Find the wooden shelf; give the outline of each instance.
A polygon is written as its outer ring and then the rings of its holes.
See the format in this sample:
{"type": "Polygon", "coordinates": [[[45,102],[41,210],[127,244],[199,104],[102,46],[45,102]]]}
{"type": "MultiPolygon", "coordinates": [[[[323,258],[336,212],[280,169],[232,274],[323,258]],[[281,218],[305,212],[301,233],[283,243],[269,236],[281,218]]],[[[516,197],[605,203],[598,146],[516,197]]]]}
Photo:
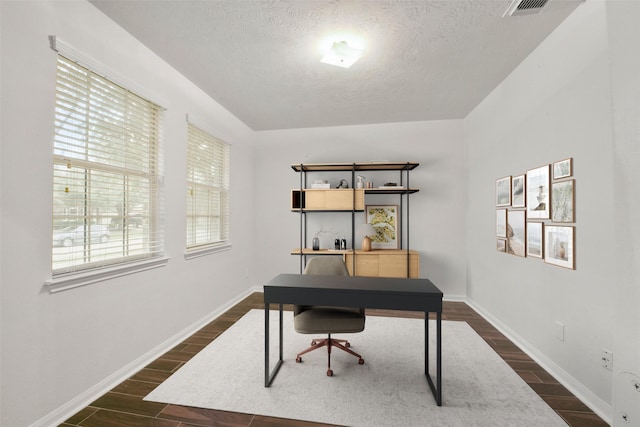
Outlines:
{"type": "MultiPolygon", "coordinates": [[[[353,253],[353,250],[350,249],[344,250],[326,249],[314,250],[310,248],[302,248],[302,255],[341,255],[353,253]]],[[[296,248],[291,251],[291,255],[300,255],[301,253],[300,248],[296,248]]]]}
{"type": "Polygon", "coordinates": [[[309,172],[338,171],[389,171],[412,170],[419,166],[419,163],[411,162],[366,162],[362,163],[326,163],[292,164],[291,166],[296,172],[300,172],[304,171],[309,172]]]}
{"type": "Polygon", "coordinates": [[[364,189],[366,194],[413,194],[419,191],[419,189],[413,188],[408,188],[410,189],[400,187],[394,188],[386,187],[388,188],[368,188],[364,189]]]}

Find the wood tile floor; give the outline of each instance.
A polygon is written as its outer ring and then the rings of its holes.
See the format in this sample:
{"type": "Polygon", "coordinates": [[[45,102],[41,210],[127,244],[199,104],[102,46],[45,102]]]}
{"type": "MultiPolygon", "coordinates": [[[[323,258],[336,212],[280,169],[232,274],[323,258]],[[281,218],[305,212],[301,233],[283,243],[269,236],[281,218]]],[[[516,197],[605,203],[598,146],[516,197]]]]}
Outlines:
{"type": "MultiPolygon", "coordinates": [[[[189,427],[200,426],[233,427],[319,427],[323,424],[294,420],[266,417],[258,415],[228,412],[143,401],[144,397],[230,326],[250,310],[263,308],[262,293],[254,293],[174,348],[67,420],[60,426],[107,427],[189,427]]],[[[599,427],[608,425],[530,358],[466,304],[461,302],[444,302],[443,320],[466,321],[571,427],[599,427]]],[[[421,317],[422,313],[415,313],[369,310],[367,315],[381,315],[401,317],[421,317]]]]}

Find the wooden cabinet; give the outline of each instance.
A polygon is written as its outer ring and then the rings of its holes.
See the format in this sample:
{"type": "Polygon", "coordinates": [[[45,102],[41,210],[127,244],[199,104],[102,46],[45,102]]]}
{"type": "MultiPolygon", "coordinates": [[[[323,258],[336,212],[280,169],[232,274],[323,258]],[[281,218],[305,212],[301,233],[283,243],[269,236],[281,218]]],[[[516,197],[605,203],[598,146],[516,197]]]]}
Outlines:
{"type": "Polygon", "coordinates": [[[365,251],[357,250],[343,255],[346,264],[350,274],[356,276],[379,277],[403,277],[416,278],[420,277],[420,266],[419,253],[412,250],[379,250],[365,251]]]}
{"type": "Polygon", "coordinates": [[[356,276],[403,277],[417,278],[420,274],[420,257],[418,252],[409,250],[409,232],[408,227],[409,219],[409,195],[416,193],[419,189],[410,187],[409,172],[417,167],[420,163],[408,162],[368,162],[366,163],[329,163],[291,164],[292,169],[300,174],[300,188],[291,190],[291,210],[300,214],[300,248],[292,250],[292,254],[300,256],[300,273],[304,270],[307,256],[330,255],[343,257],[351,274],[356,276]],[[340,251],[329,249],[314,250],[310,248],[307,232],[307,215],[316,212],[339,212],[350,213],[351,225],[351,242],[355,241],[355,217],[365,210],[366,203],[376,205],[376,195],[399,195],[399,210],[402,214],[406,208],[404,225],[407,239],[403,241],[403,230],[398,230],[400,249],[390,249],[366,251],[349,249],[340,251]],[[399,182],[394,185],[372,188],[338,188],[331,189],[307,188],[307,173],[343,172],[350,172],[351,178],[349,185],[353,186],[356,180],[356,172],[380,172],[399,171],[399,182]]]}
{"type": "Polygon", "coordinates": [[[294,189],[291,193],[291,210],[318,211],[364,211],[364,189],[294,189]]]}

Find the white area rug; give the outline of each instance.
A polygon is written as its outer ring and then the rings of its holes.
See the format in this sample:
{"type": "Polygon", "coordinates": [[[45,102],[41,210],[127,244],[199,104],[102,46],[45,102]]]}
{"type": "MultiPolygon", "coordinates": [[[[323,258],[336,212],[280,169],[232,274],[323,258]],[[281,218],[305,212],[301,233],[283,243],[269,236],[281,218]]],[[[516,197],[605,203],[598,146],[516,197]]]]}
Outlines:
{"type": "MultiPolygon", "coordinates": [[[[366,364],[358,365],[356,358],[337,349],[332,352],[333,377],[326,377],[326,350],[317,350],[303,356],[303,363],[295,363],[295,354],[309,345],[311,336],[298,334],[293,330],[292,312],[284,312],[284,362],[270,389],[264,387],[264,311],[252,310],[147,396],[145,400],[182,405],[351,426],[437,426],[538,427],[567,426],[560,417],[464,322],[443,321],[443,406],[438,408],[424,376],[424,320],[367,316],[365,332],[347,335],[354,350],[363,356],[366,364]]],[[[271,313],[271,369],[277,359],[277,312],[271,313]]],[[[430,368],[435,382],[435,321],[430,321],[431,356],[430,368]]]]}

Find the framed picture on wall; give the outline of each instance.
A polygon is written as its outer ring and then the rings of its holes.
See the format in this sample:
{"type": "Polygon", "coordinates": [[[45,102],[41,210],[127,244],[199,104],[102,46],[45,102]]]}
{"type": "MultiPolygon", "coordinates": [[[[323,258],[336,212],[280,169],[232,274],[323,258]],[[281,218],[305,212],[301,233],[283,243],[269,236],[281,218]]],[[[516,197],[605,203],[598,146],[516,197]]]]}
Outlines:
{"type": "Polygon", "coordinates": [[[507,209],[496,209],[496,236],[506,238],[507,236],[506,232],[507,228],[507,209]]]}
{"type": "Polygon", "coordinates": [[[397,205],[366,205],[366,221],[374,227],[376,234],[370,237],[372,249],[397,249],[399,244],[397,233],[399,229],[398,222],[400,217],[399,210],[397,205]]]}
{"type": "Polygon", "coordinates": [[[511,206],[515,208],[520,207],[525,208],[525,176],[523,173],[522,175],[516,176],[512,178],[512,189],[511,206]]]}
{"type": "Polygon", "coordinates": [[[507,252],[514,255],[525,257],[526,255],[525,251],[526,243],[526,230],[525,226],[526,214],[525,210],[509,210],[507,213],[507,252]]]}
{"type": "Polygon", "coordinates": [[[552,183],[552,219],[553,222],[566,223],[570,223],[575,222],[575,215],[574,204],[575,198],[574,194],[575,186],[575,181],[574,179],[552,183]]]}
{"type": "Polygon", "coordinates": [[[527,222],[527,256],[537,258],[543,258],[543,232],[544,224],[541,222],[527,222]]]}
{"type": "Polygon", "coordinates": [[[553,163],[553,179],[556,180],[562,178],[570,177],[573,175],[572,164],[572,158],[569,158],[553,163]]]}
{"type": "Polygon", "coordinates": [[[502,239],[497,239],[497,251],[505,253],[506,251],[506,240],[502,239]]]}
{"type": "Polygon", "coordinates": [[[575,269],[574,226],[552,226],[548,225],[544,227],[544,259],[547,263],[571,269],[575,269]]]}
{"type": "Polygon", "coordinates": [[[550,206],[549,201],[550,187],[549,189],[550,178],[549,174],[550,170],[549,164],[527,171],[526,176],[526,189],[527,211],[527,217],[530,219],[550,219],[550,206]]]}
{"type": "Polygon", "coordinates": [[[511,206],[511,176],[507,176],[496,180],[496,206],[511,206]]]}

